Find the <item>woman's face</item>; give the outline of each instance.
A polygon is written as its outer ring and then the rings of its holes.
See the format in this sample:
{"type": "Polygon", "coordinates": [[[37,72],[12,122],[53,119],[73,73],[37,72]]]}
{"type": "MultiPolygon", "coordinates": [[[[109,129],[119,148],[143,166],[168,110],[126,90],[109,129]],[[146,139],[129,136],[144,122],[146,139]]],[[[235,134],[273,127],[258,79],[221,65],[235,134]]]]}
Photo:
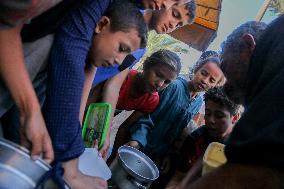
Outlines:
{"type": "Polygon", "coordinates": [[[167,66],[160,66],[156,65],[143,71],[143,75],[145,80],[146,90],[146,91],[151,92],[156,92],[161,90],[165,88],[169,85],[172,80],[176,79],[177,75],[176,72],[171,69],[167,66]]]}
{"type": "Polygon", "coordinates": [[[206,91],[209,89],[214,87],[219,83],[223,76],[223,73],[219,67],[214,63],[209,61],[204,65],[195,73],[191,83],[193,87],[194,92],[199,92],[206,91]]]}

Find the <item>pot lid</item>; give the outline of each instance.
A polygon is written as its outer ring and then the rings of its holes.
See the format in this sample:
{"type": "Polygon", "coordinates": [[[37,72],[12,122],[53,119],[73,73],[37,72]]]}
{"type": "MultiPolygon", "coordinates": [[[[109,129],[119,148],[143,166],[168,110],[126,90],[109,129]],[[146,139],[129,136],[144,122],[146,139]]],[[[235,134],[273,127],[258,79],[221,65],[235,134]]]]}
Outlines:
{"type": "Polygon", "coordinates": [[[131,175],[138,180],[146,182],[152,181],[156,180],[159,176],[159,171],[157,167],[154,163],[150,158],[140,151],[132,147],[128,146],[121,146],[118,151],[119,156],[118,157],[120,163],[127,172],[131,175]]]}

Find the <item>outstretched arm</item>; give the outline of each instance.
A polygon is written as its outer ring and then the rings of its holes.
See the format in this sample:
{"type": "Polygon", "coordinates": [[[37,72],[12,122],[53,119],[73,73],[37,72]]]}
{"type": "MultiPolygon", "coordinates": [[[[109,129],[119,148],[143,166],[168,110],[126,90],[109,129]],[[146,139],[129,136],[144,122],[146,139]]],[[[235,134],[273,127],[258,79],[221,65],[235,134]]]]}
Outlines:
{"type": "MultiPolygon", "coordinates": [[[[128,68],[123,71],[106,81],[105,85],[104,85],[102,97],[102,102],[106,102],[111,104],[112,107],[111,118],[110,120],[114,119],[113,118],[116,107],[117,102],[118,100],[120,89],[124,81],[128,74],[129,70],[128,68]]],[[[108,129],[107,135],[103,145],[99,152],[100,152],[105,160],[106,160],[108,156],[110,143],[110,140],[111,124],[108,129]]]]}
{"type": "Polygon", "coordinates": [[[23,49],[20,34],[22,26],[18,26],[13,28],[4,30],[0,30],[0,76],[4,81],[12,96],[20,112],[20,117],[22,136],[22,144],[28,148],[31,144],[31,149],[32,157],[36,158],[38,156],[43,153],[43,158],[50,162],[53,160],[53,152],[50,138],[47,131],[39,103],[31,82],[27,71],[24,62],[23,49]]]}
{"type": "Polygon", "coordinates": [[[79,116],[81,125],[82,127],[83,118],[87,103],[88,99],[88,97],[90,93],[92,86],[93,81],[95,76],[96,70],[98,68],[96,68],[91,65],[90,65],[85,68],[85,78],[83,90],[81,99],[80,108],[80,112],[79,116]]]}

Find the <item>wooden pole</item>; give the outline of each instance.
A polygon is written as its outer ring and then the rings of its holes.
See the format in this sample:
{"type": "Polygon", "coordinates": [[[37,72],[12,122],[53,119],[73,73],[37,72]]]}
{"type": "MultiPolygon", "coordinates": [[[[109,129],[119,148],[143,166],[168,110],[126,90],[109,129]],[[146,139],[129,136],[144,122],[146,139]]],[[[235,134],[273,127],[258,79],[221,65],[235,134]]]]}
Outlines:
{"type": "Polygon", "coordinates": [[[269,5],[271,1],[272,0],[264,0],[264,1],[256,16],[255,20],[257,21],[261,21],[269,5]]]}

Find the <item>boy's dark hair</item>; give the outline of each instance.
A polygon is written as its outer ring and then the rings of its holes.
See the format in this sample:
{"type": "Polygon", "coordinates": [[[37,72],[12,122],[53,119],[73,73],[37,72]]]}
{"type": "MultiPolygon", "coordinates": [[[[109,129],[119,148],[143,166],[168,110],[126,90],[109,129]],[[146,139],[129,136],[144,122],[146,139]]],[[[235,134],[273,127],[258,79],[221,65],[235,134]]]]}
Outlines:
{"type": "Polygon", "coordinates": [[[116,0],[111,3],[111,4],[106,11],[105,16],[109,17],[109,18],[111,22],[111,30],[114,32],[118,31],[129,32],[130,29],[136,29],[138,33],[138,35],[141,39],[140,48],[145,48],[147,43],[147,33],[148,31],[142,14],[138,8],[132,3],[128,0],[116,0]]]}
{"type": "Polygon", "coordinates": [[[190,1],[184,4],[183,3],[183,7],[185,4],[185,7],[188,11],[187,15],[189,16],[188,22],[189,24],[193,23],[196,16],[196,0],[190,0],[190,1]]]}
{"type": "Polygon", "coordinates": [[[210,100],[211,101],[220,105],[224,107],[230,112],[231,116],[235,115],[239,112],[240,106],[241,105],[236,104],[228,98],[228,97],[225,93],[223,88],[221,87],[216,87],[211,89],[210,89],[205,93],[204,97],[205,103],[210,100]]]}
{"type": "Polygon", "coordinates": [[[143,68],[143,70],[151,69],[152,67],[157,66],[161,66],[166,65],[174,71],[175,71],[177,75],[180,73],[181,67],[181,61],[178,55],[175,53],[169,50],[163,49],[160,50],[154,53],[144,61],[143,68]]]}
{"type": "MultiPolygon", "coordinates": [[[[245,43],[242,39],[243,35],[247,33],[251,34],[257,42],[262,32],[260,32],[265,30],[267,26],[264,22],[250,21],[241,25],[232,32],[221,45],[222,52],[223,54],[225,49],[230,49],[230,52],[234,53],[238,52],[244,47],[244,43],[245,43]]],[[[233,54],[230,56],[234,56],[233,54]]]]}

